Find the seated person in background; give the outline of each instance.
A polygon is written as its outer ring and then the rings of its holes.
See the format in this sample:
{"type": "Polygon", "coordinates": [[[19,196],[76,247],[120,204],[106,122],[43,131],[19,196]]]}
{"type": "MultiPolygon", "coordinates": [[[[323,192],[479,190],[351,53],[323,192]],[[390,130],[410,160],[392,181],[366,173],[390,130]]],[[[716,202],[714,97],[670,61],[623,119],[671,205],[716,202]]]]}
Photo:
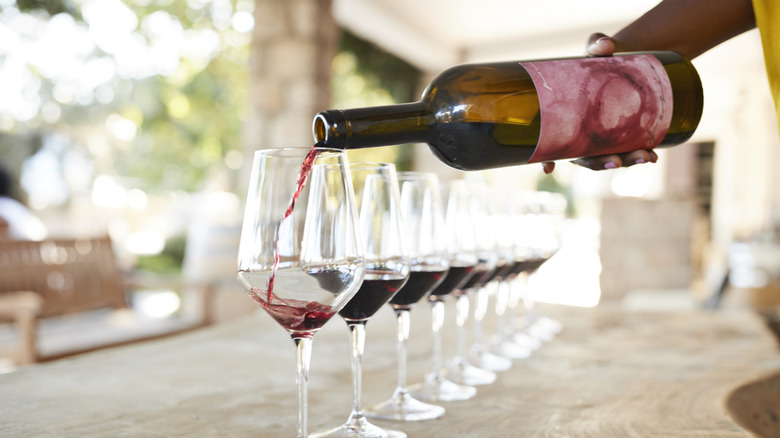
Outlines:
{"type": "Polygon", "coordinates": [[[14,181],[10,172],[5,168],[0,165],[0,240],[42,240],[46,238],[47,234],[46,228],[42,221],[20,202],[13,198],[14,181]]]}

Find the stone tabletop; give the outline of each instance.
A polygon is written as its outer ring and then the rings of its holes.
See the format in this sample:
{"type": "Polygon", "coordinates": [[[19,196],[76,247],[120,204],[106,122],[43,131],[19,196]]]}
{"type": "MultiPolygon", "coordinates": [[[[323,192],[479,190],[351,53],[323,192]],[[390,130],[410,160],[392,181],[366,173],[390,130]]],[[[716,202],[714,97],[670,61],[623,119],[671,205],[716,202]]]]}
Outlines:
{"type": "MultiPolygon", "coordinates": [[[[745,312],[637,312],[604,305],[594,308],[546,307],[547,312],[565,324],[564,332],[526,359],[518,361],[492,385],[479,387],[476,397],[466,401],[442,403],[448,412],[441,419],[411,423],[375,422],[405,432],[411,437],[748,437],[752,435],[735,422],[727,410],[725,401],[736,387],[780,370],[780,356],[774,338],[755,315],[745,312]]],[[[270,317],[260,311],[240,319],[170,338],[96,352],[54,362],[32,365],[0,377],[0,437],[292,437],[296,434],[295,360],[293,341],[270,317]]],[[[310,432],[334,427],[344,422],[352,405],[348,330],[337,316],[315,337],[310,378],[310,432]]],[[[364,371],[364,406],[389,398],[396,381],[395,320],[390,307],[381,310],[368,324],[364,371]]],[[[426,305],[413,310],[409,360],[409,383],[419,382],[430,367],[430,316],[426,305]]],[[[451,353],[454,337],[452,303],[448,303],[448,323],[445,327],[445,353],[451,353]]]]}

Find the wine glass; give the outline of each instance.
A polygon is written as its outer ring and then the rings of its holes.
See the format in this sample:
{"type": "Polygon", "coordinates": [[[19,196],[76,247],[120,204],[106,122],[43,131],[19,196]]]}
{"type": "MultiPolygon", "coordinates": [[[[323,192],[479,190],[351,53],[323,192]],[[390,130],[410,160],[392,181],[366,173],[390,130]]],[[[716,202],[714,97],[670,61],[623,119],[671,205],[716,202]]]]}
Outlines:
{"type": "Polygon", "coordinates": [[[434,401],[453,401],[470,399],[476,395],[476,387],[456,383],[445,377],[442,359],[442,347],[441,330],[444,322],[445,302],[451,292],[460,287],[471,277],[472,271],[477,264],[477,259],[474,226],[469,212],[470,204],[468,188],[465,181],[457,180],[444,185],[442,193],[446,199],[445,228],[445,236],[450,266],[445,278],[434,288],[428,298],[431,309],[433,342],[432,355],[432,370],[425,377],[423,382],[410,387],[411,393],[419,399],[434,401]]]}
{"type": "Polygon", "coordinates": [[[493,384],[497,377],[496,372],[475,366],[469,362],[467,357],[466,338],[466,325],[470,312],[470,299],[476,289],[481,288],[496,268],[497,255],[494,250],[495,242],[495,233],[492,227],[492,217],[488,209],[488,185],[483,181],[472,181],[469,188],[469,214],[474,230],[476,241],[477,264],[472,271],[471,277],[460,287],[453,292],[456,299],[456,350],[455,355],[449,362],[446,376],[454,382],[466,385],[476,386],[493,384]]]}
{"type": "Polygon", "coordinates": [[[492,269],[482,278],[481,285],[475,286],[474,299],[473,328],[474,332],[474,341],[469,353],[470,362],[480,368],[495,372],[500,372],[510,369],[512,365],[511,359],[493,352],[491,342],[485,337],[483,322],[488,310],[489,300],[491,293],[497,296],[496,290],[508,267],[511,249],[511,241],[501,230],[502,220],[499,207],[503,201],[498,199],[494,188],[486,198],[486,203],[484,207],[487,213],[480,223],[485,232],[492,234],[492,248],[485,250],[492,251],[495,262],[492,269]]]}
{"type": "Polygon", "coordinates": [[[492,350],[497,354],[512,359],[521,359],[529,357],[534,349],[539,347],[529,342],[521,343],[515,341],[515,336],[511,328],[514,321],[510,319],[513,315],[517,300],[512,294],[516,276],[527,266],[528,254],[528,247],[525,240],[516,238],[536,231],[523,221],[521,197],[511,196],[500,206],[496,228],[499,234],[505,236],[507,244],[505,250],[506,263],[501,273],[501,277],[496,286],[496,298],[495,311],[497,319],[497,325],[492,350]]]}
{"type": "Polygon", "coordinates": [[[406,438],[406,433],[383,429],[369,422],[364,415],[361,405],[362,371],[362,357],[365,346],[365,327],[368,320],[406,283],[409,273],[409,257],[401,219],[399,187],[394,163],[356,163],[352,162],[350,169],[359,211],[359,226],[365,254],[366,272],[363,282],[355,296],[339,311],[339,315],[345,320],[350,331],[352,346],[353,401],[352,410],[345,424],[328,431],[311,435],[318,438],[406,438]]]}
{"type": "Polygon", "coordinates": [[[410,332],[410,318],[411,310],[417,302],[428,295],[443,279],[449,267],[438,180],[436,174],[423,172],[399,172],[398,176],[401,195],[401,208],[410,256],[410,272],[408,281],[389,302],[397,316],[398,382],[395,391],[389,399],[374,406],[366,412],[366,416],[379,419],[405,421],[413,421],[433,419],[444,415],[445,411],[443,407],[422,402],[410,394],[407,387],[407,344],[410,332]]]}
{"type": "Polygon", "coordinates": [[[515,225],[515,267],[508,285],[509,291],[508,307],[507,311],[509,324],[504,325],[503,335],[502,339],[505,345],[518,345],[530,351],[538,349],[542,345],[542,340],[525,330],[524,323],[525,316],[520,317],[519,310],[521,302],[525,306],[531,299],[527,296],[528,286],[528,277],[539,265],[538,249],[535,242],[540,231],[537,227],[538,209],[538,192],[521,192],[515,197],[516,211],[513,221],[515,225]],[[517,321],[521,322],[518,327],[517,321]]]}
{"type": "Polygon", "coordinates": [[[319,148],[262,149],[255,153],[245,210],[238,255],[238,281],[251,297],[288,332],[296,345],[297,359],[298,409],[298,437],[307,437],[308,379],[312,342],[315,333],[351,299],[362,282],[365,269],[362,245],[360,241],[354,195],[345,154],[343,150],[319,148]]]}
{"type": "Polygon", "coordinates": [[[533,236],[529,236],[528,240],[535,254],[526,272],[523,299],[525,310],[525,315],[523,323],[524,328],[522,334],[537,338],[545,342],[552,340],[563,328],[562,324],[558,321],[541,314],[535,304],[534,294],[528,288],[528,277],[532,276],[542,265],[559,251],[562,241],[562,233],[565,220],[567,203],[566,198],[559,193],[547,192],[537,192],[534,197],[533,236]]]}

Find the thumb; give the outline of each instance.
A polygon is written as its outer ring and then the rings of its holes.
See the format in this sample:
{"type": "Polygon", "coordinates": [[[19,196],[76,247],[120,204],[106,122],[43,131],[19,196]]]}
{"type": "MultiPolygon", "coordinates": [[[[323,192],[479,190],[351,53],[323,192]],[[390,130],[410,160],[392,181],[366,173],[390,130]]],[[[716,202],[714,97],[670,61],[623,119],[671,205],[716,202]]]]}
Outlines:
{"type": "Polygon", "coordinates": [[[614,40],[610,37],[602,33],[593,33],[588,39],[586,49],[586,54],[593,56],[610,56],[615,53],[616,48],[614,40]]]}

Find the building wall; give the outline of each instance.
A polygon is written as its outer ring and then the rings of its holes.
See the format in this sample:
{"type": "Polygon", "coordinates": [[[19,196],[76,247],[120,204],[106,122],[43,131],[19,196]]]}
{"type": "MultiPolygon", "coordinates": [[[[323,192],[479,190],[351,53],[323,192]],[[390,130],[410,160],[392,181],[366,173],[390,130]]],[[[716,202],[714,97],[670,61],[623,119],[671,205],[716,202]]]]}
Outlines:
{"type": "MultiPolygon", "coordinates": [[[[696,251],[708,253],[706,259],[716,264],[724,260],[731,242],[751,237],[771,227],[773,218],[780,209],[780,146],[777,124],[765,74],[758,31],[752,31],[726,43],[694,60],[705,88],[705,107],[702,121],[692,141],[715,143],[711,228],[711,239],[696,251]]],[[[311,145],[311,116],[330,105],[329,93],[330,61],[335,51],[338,28],[331,13],[331,0],[256,0],[256,20],[252,58],[253,82],[251,92],[252,109],[246,124],[247,154],[258,148],[311,145]]],[[[589,31],[579,29],[533,39],[452,50],[446,53],[456,53],[453,63],[491,60],[534,59],[581,54],[589,31]]],[[[609,184],[621,173],[587,171],[562,163],[555,173],[580,196],[600,199],[614,197],[609,184]]],[[[670,202],[688,202],[664,187],[665,181],[674,181],[675,173],[689,171],[684,166],[664,164],[666,159],[673,160],[675,154],[662,151],[659,164],[642,166],[652,188],[645,196],[645,200],[670,202]]],[[[410,34],[401,35],[403,27],[383,26],[381,17],[357,13],[362,36],[390,50],[388,39],[408,40],[410,34]]],[[[530,188],[541,175],[540,166],[532,165],[486,172],[480,175],[506,187],[530,188]]],[[[415,145],[418,169],[438,172],[445,180],[464,175],[438,162],[425,145],[415,145]]],[[[610,231],[628,239],[640,224],[632,221],[611,221],[610,231]]],[[[401,51],[396,55],[425,69],[428,79],[440,71],[401,51]]],[[[693,226],[698,219],[683,211],[667,221],[679,221],[682,228],[693,226]]],[[[597,28],[611,34],[624,23],[615,23],[614,28],[597,28]]],[[[424,35],[416,35],[421,39],[415,47],[426,49],[424,35]]],[[[615,248],[629,248],[626,242],[614,241],[615,248]]],[[[631,268],[638,272],[646,268],[638,261],[631,268]]],[[[602,240],[602,251],[605,256],[612,250],[603,247],[606,240],[602,240]]],[[[633,272],[618,273],[625,278],[633,272]]],[[[606,266],[604,275],[612,275],[606,266]]],[[[440,59],[431,55],[427,59],[440,59]]]]}
{"type": "Polygon", "coordinates": [[[251,106],[245,125],[247,156],[251,161],[251,151],[258,149],[289,147],[311,147],[313,140],[311,128],[313,115],[330,107],[330,94],[331,62],[336,53],[339,31],[330,11],[331,0],[255,0],[255,22],[251,58],[251,106]]]}
{"type": "Polygon", "coordinates": [[[692,244],[696,220],[696,204],[691,200],[652,200],[611,198],[603,201],[601,212],[600,256],[602,268],[600,279],[602,299],[619,299],[632,292],[652,290],[684,290],[689,288],[694,278],[692,244]]]}
{"type": "Polygon", "coordinates": [[[715,157],[712,225],[712,239],[714,247],[723,252],[732,240],[749,238],[770,227],[772,209],[780,204],[777,175],[780,170],[780,162],[777,120],[767,82],[758,32],[751,31],[701,56],[695,63],[700,72],[705,90],[705,110],[701,125],[694,137],[693,141],[713,141],[715,145],[715,157]]]}

